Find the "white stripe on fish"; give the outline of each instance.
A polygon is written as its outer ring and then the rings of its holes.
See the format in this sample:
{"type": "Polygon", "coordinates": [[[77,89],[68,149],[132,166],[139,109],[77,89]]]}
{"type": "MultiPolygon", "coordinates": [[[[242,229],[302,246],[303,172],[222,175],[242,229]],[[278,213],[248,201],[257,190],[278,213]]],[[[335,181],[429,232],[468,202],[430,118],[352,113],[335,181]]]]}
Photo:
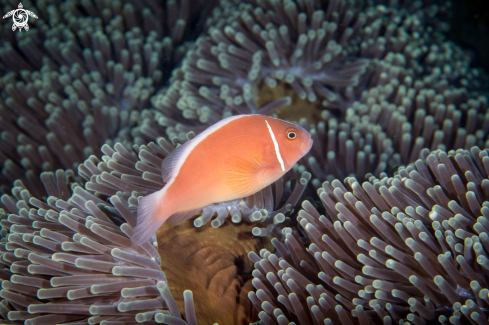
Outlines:
{"type": "Polygon", "coordinates": [[[266,123],[274,145],[276,156],[280,164],[282,171],[285,171],[285,168],[283,160],[281,156],[279,146],[272,129],[269,124],[267,120],[265,120],[266,123]]]}

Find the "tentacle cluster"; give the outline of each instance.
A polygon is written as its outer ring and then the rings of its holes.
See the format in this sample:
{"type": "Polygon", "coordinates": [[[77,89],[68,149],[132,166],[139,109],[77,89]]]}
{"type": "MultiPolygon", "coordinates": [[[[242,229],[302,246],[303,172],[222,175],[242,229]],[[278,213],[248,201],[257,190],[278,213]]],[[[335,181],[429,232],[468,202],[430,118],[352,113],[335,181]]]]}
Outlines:
{"type": "MultiPolygon", "coordinates": [[[[167,279],[161,269],[156,237],[139,247],[131,246],[132,229],[137,223],[136,214],[139,198],[165,186],[161,176],[161,162],[174,148],[177,143],[171,144],[162,137],[144,146],[135,145],[130,152],[119,142],[112,146],[104,145],[101,150],[106,154],[100,159],[92,156],[79,166],[79,176],[75,177],[72,171],[43,172],[37,185],[45,188],[47,199],[33,197],[20,180],[16,181],[12,194],[1,197],[2,262],[5,267],[0,272],[3,281],[0,296],[4,299],[0,307],[2,318],[13,322],[22,321],[28,324],[58,323],[72,321],[87,322],[94,324],[155,321],[184,323],[179,309],[168,288],[167,279]]],[[[228,215],[235,224],[241,221],[258,224],[252,230],[253,235],[265,237],[277,228],[291,222],[289,217],[307,185],[311,175],[304,171],[298,180],[284,178],[254,195],[245,199],[208,206],[194,221],[195,227],[201,227],[209,221],[214,229],[224,224],[228,215]]],[[[196,324],[191,291],[184,293],[185,319],[190,324],[196,324]]]]}
{"type": "Polygon", "coordinates": [[[484,95],[471,99],[465,89],[427,88],[423,81],[415,81],[409,76],[405,76],[401,84],[398,79],[389,79],[387,73],[382,73],[379,77],[378,85],[362,92],[360,98],[347,109],[343,122],[324,110],[321,114],[323,121],[309,126],[303,121],[303,126],[308,127],[315,140],[313,150],[301,161],[316,179],[330,179],[337,177],[355,176],[362,181],[365,174],[371,173],[378,178],[383,171],[391,174],[394,168],[417,160],[423,148],[447,150],[459,148],[469,149],[475,145],[484,148],[489,148],[489,114],[487,110],[487,99],[484,95]]]}
{"type": "MultiPolygon", "coordinates": [[[[366,22],[365,16],[359,14],[359,2],[329,1],[322,4],[312,2],[307,4],[290,1],[260,1],[259,3],[239,4],[230,15],[217,20],[207,33],[199,38],[194,49],[189,52],[181,68],[174,72],[174,92],[155,96],[153,105],[167,116],[176,116],[178,112],[171,112],[167,104],[176,101],[181,115],[189,121],[185,123],[195,126],[213,124],[227,114],[238,114],[247,112],[268,113],[281,106],[271,105],[258,109],[257,102],[258,87],[267,86],[276,87],[278,83],[285,83],[294,89],[301,99],[307,99],[313,102],[321,98],[337,98],[332,90],[354,85],[358,82],[358,77],[364,70],[366,61],[349,55],[348,47],[358,48],[360,32],[366,22]]],[[[174,128],[169,128],[166,132],[175,133],[174,128]]]]}
{"type": "MultiPolygon", "coordinates": [[[[0,272],[2,280],[0,314],[6,322],[14,324],[21,322],[28,325],[73,322],[77,324],[122,324],[126,322],[143,322],[147,321],[187,323],[182,320],[180,311],[168,288],[165,274],[161,271],[158,251],[153,244],[146,243],[140,247],[131,247],[130,235],[136,223],[136,216],[130,204],[115,195],[105,201],[87,191],[75,181],[72,173],[57,170],[56,173],[42,172],[41,181],[50,196],[44,201],[37,199],[18,181],[12,191],[13,196],[2,195],[2,235],[9,234],[1,239],[2,261],[3,268],[0,272]]],[[[196,324],[192,292],[184,292],[185,314],[188,324],[196,324]]]]}
{"type": "Polygon", "coordinates": [[[469,320],[475,324],[482,324],[486,319],[484,312],[488,302],[487,223],[489,216],[489,164],[488,151],[473,147],[469,150],[433,151],[424,150],[422,154],[424,158],[399,169],[393,178],[383,175],[379,178],[372,176],[361,185],[354,177],[347,177],[343,183],[338,180],[324,182],[317,191],[326,212],[324,216],[308,201],[304,201],[297,218],[299,231],[284,228],[285,241],[273,240],[277,254],[262,249],[259,256],[251,253],[250,258],[255,262],[254,281],[256,293],[250,293],[250,298],[260,313],[260,319],[266,324],[288,324],[289,320],[301,324],[335,323],[340,324],[368,324],[369,320],[389,324],[403,321],[418,324],[437,320],[443,324],[461,324],[469,320]]]}
{"type": "MultiPolygon", "coordinates": [[[[170,1],[164,6],[152,2],[144,9],[116,1],[84,1],[80,4],[70,1],[63,3],[58,10],[53,4],[39,9],[48,16],[39,21],[35,30],[18,43],[24,53],[35,53],[36,57],[26,57],[14,50],[0,49],[1,60],[20,70],[11,69],[0,79],[1,91],[0,117],[1,133],[0,160],[3,166],[2,180],[6,179],[12,182],[17,179],[32,183],[40,172],[74,168],[91,154],[100,155],[100,148],[105,142],[121,141],[128,147],[134,142],[143,144],[156,138],[143,132],[141,128],[134,129],[147,114],[139,112],[150,105],[149,99],[170,76],[170,72],[191,45],[185,42],[196,36],[203,27],[204,14],[213,8],[215,1],[209,1],[204,5],[190,6],[187,1],[170,1]],[[47,21],[58,21],[52,29],[47,26],[47,21]],[[157,22],[164,18],[166,23],[162,25],[157,22]]],[[[12,47],[5,42],[4,47],[12,47]]]]}

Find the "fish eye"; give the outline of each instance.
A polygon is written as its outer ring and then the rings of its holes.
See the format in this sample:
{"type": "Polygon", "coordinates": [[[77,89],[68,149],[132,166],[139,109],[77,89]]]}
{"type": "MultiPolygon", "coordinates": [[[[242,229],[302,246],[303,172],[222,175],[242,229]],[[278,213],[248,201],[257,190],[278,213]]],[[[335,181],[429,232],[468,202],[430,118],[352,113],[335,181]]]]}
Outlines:
{"type": "Polygon", "coordinates": [[[286,131],[286,136],[288,140],[294,140],[296,139],[298,135],[296,130],[294,129],[289,129],[287,130],[286,131]]]}

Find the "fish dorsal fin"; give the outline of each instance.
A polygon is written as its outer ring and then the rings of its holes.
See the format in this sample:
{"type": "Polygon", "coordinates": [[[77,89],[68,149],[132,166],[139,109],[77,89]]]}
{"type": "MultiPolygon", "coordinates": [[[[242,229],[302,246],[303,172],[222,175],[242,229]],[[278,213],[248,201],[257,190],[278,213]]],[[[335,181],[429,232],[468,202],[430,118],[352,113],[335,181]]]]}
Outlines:
{"type": "Polygon", "coordinates": [[[227,160],[225,170],[225,178],[228,189],[237,195],[244,197],[253,194],[262,188],[267,175],[266,174],[270,167],[267,162],[259,157],[248,155],[244,155],[240,156],[232,156],[227,160]]]}
{"type": "Polygon", "coordinates": [[[205,130],[194,138],[177,147],[163,160],[161,168],[163,181],[166,183],[170,182],[178,173],[181,167],[185,161],[187,157],[197,145],[207,138],[211,134],[215,132],[225,125],[235,120],[250,115],[236,115],[224,119],[218,122],[205,130]]]}
{"type": "Polygon", "coordinates": [[[178,173],[179,166],[177,169],[176,167],[180,159],[185,154],[184,161],[190,151],[187,150],[193,140],[191,140],[175,148],[168,156],[164,158],[161,167],[161,174],[164,182],[167,183],[173,177],[178,173]]]}

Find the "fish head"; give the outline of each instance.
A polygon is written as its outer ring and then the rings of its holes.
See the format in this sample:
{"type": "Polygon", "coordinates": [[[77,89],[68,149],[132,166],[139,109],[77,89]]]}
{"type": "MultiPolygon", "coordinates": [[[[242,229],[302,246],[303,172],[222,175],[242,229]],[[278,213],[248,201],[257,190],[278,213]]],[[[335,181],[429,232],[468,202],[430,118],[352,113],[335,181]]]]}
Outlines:
{"type": "Polygon", "coordinates": [[[308,153],[312,146],[313,142],[311,135],[307,130],[300,126],[284,120],[276,119],[271,124],[278,146],[278,149],[283,160],[286,170],[288,170],[299,160],[308,153]]]}

